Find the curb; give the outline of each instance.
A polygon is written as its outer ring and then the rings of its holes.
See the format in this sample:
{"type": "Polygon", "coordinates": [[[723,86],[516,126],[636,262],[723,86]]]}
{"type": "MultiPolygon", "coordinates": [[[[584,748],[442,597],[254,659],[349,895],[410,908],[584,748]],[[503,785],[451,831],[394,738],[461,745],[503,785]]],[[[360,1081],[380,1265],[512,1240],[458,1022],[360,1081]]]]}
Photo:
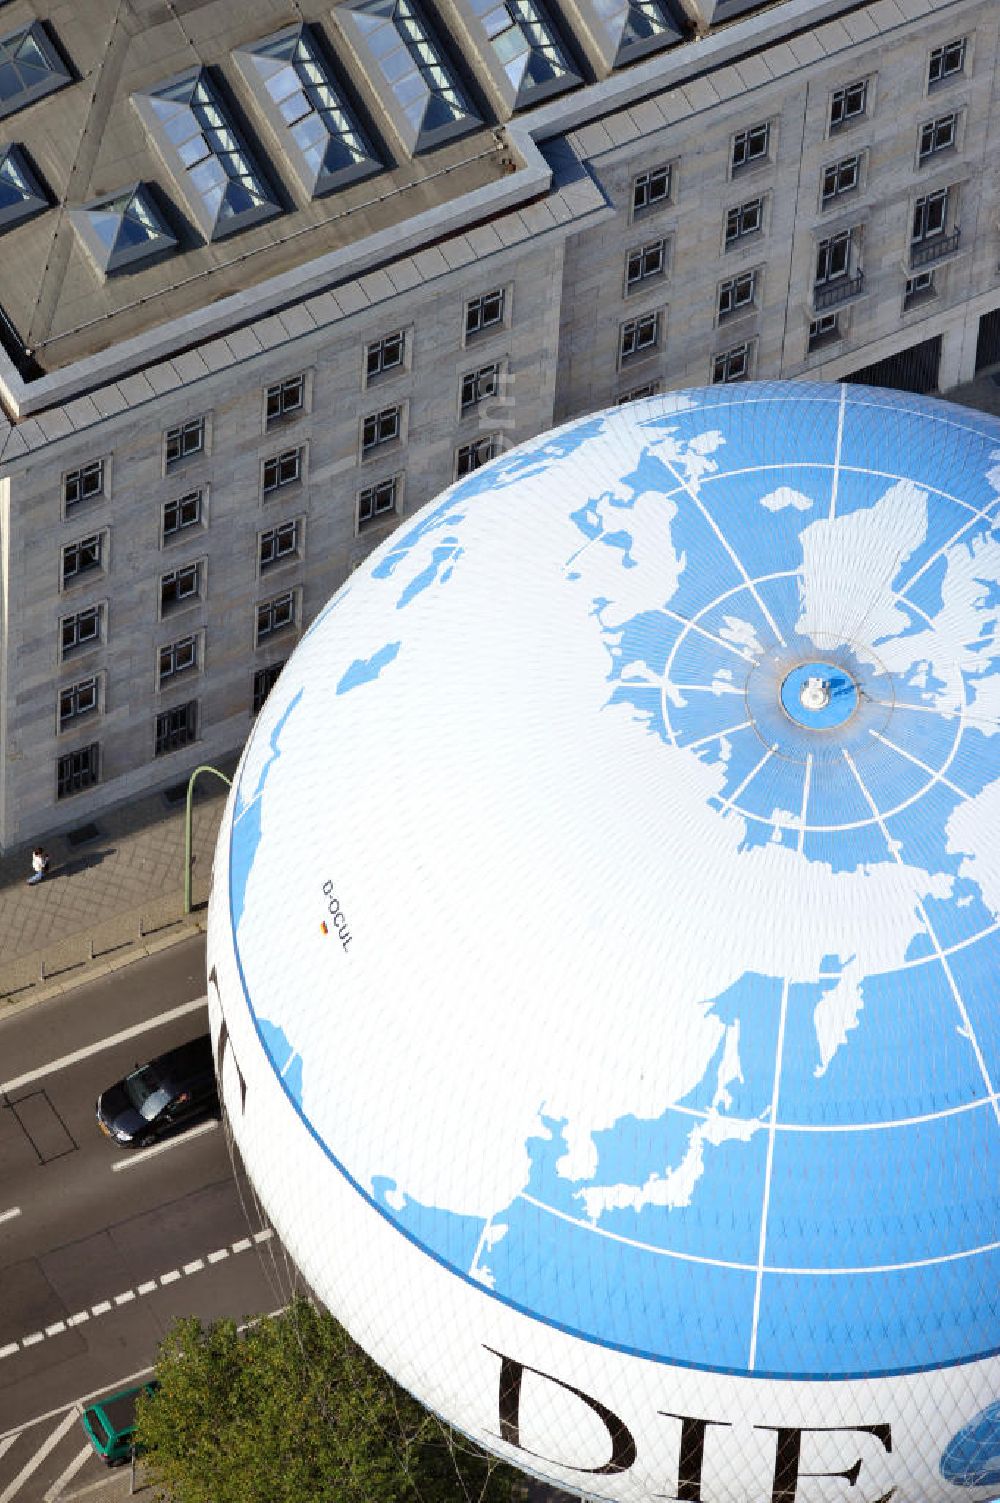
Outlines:
{"type": "Polygon", "coordinates": [[[32,984],[23,990],[25,994],[8,1001],[0,996],[0,1020],[14,1015],[39,1003],[67,993],[82,985],[99,980],[135,962],[170,948],[176,944],[207,930],[207,915],[200,914],[191,918],[180,918],[170,925],[171,932],[150,937],[146,942],[131,945],[126,953],[93,962],[84,962],[72,967],[72,975],[61,980],[53,978],[51,982],[32,984]]]}

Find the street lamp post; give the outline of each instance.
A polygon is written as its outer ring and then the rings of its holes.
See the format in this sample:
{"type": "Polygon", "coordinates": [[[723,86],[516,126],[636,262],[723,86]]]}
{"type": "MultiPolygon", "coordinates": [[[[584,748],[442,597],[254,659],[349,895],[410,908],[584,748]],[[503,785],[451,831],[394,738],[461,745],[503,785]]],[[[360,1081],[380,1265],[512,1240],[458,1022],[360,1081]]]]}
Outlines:
{"type": "Polygon", "coordinates": [[[184,915],[190,914],[192,907],[192,804],[195,781],[201,773],[211,773],[223,781],[227,787],[231,787],[231,779],[219,770],[206,763],[195,768],[189,777],[186,798],[185,825],[184,882],[184,915]]]}

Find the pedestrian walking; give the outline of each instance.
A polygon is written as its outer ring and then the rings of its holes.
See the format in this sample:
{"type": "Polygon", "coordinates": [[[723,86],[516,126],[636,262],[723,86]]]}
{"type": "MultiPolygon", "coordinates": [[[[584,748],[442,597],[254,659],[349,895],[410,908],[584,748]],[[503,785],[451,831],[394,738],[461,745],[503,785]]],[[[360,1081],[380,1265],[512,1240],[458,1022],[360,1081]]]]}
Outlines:
{"type": "Polygon", "coordinates": [[[50,858],[47,852],[42,847],[34,847],[32,855],[32,874],[27,880],[27,885],[35,885],[43,881],[49,868],[50,858]]]}

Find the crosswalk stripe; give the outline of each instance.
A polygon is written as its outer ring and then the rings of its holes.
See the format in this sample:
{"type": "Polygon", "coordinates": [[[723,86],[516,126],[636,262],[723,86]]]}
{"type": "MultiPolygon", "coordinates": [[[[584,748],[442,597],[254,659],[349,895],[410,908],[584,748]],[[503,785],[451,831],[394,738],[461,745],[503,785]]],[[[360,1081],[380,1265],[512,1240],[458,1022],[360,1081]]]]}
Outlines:
{"type": "Polygon", "coordinates": [[[25,1482],[36,1472],[49,1454],[78,1421],[77,1411],[73,1409],[68,1412],[61,1423],[38,1449],[30,1460],[13,1479],[0,1496],[0,1503],[9,1503],[20,1491],[25,1482]]]}
{"type": "Polygon", "coordinates": [[[88,1443],[83,1448],[43,1495],[44,1503],[55,1503],[63,1492],[66,1486],[94,1453],[92,1448],[88,1443]]]}

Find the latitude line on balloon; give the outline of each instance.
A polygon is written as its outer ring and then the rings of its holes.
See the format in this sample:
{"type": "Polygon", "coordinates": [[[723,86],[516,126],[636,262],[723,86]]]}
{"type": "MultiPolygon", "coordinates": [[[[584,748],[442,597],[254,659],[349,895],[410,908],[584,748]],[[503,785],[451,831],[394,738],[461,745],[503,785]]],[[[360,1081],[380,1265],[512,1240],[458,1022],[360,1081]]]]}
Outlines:
{"type": "MultiPolygon", "coordinates": [[[[920,898],[915,898],[915,910],[925,928],[943,970],[979,1068],[982,1079],[993,1102],[993,1112],[996,1122],[1000,1127],[1000,1102],[967,1009],[956,982],[947,958],[920,898]]],[[[897,842],[892,839],[882,817],[846,746],[841,751],[856,780],[863,795],[871,807],[885,839],[888,850],[898,865],[903,865],[897,842]]]]}
{"type": "Polygon", "coordinates": [[[681,489],[687,494],[728,554],[758,607],[759,611],[780,644],[786,646],[785,640],[770,611],[756,587],[743,563],[714,518],[705,506],[690,483],[679,474],[672,462],[657,456],[665,468],[674,475],[681,489]]]}
{"type": "Polygon", "coordinates": [[[748,1357],[748,1371],[754,1371],[756,1363],[756,1352],[766,1248],[767,1227],[776,1135],[776,1127],[790,986],[787,974],[783,980],[778,1031],[775,1052],[775,1065],[769,1117],[765,1169],[751,1329],[748,1357]]]}
{"type": "MultiPolygon", "coordinates": [[[[739,1272],[753,1272],[758,1264],[739,1260],[717,1258],[641,1241],[581,1219],[543,1201],[527,1192],[518,1192],[519,1200],[582,1231],[653,1255],[696,1265],[721,1268],[739,1272]]],[[[835,1277],[898,1272],[925,1267],[931,1267],[977,1257],[1000,1250],[1000,1240],[926,1258],[909,1260],[898,1264],[847,1265],[833,1267],[781,1265],[767,1265],[763,1271],[769,1274],[806,1277],[825,1276],[835,1277]]]]}
{"type": "Polygon", "coordinates": [[[840,470],[846,402],[846,385],[842,384],[840,392],[831,494],[827,520],[832,522],[835,518],[839,488],[840,470]]]}
{"type": "MultiPolygon", "coordinates": [[[[950,1107],[909,1117],[861,1122],[819,1123],[784,1121],[776,1123],[776,1134],[833,1135],[895,1130],[934,1123],[982,1109],[993,1110],[995,1102],[1000,1099],[1000,1094],[993,1096],[988,1095],[950,1107]]],[[[679,1103],[669,1103],[664,1111],[699,1121],[706,1121],[714,1115],[713,1109],[692,1107],[679,1103]]],[[[754,1117],[734,1117],[726,1121],[749,1123],[759,1121],[754,1117]]],[[[894,972],[872,972],[867,979],[894,972]]],[[[924,957],[924,963],[931,959],[937,961],[935,957],[924,957]]]]}
{"type": "Polygon", "coordinates": [[[731,651],[753,666],[757,664],[758,658],[736,645],[700,626],[696,620],[685,616],[665,605],[658,608],[666,615],[685,627],[698,632],[712,642],[731,651]]]}
{"type": "MultiPolygon", "coordinates": [[[[971,801],[973,796],[962,789],[945,776],[943,770],[935,770],[931,766],[878,731],[870,728],[869,734],[874,738],[912,763],[931,776],[932,783],[939,783],[947,787],[964,801],[971,801]]],[[[950,760],[944,765],[950,765],[950,760]]]]}
{"type": "MultiPolygon", "coordinates": [[[[734,695],[744,698],[744,690],[735,685],[717,684],[691,684],[669,681],[672,688],[679,692],[701,692],[710,693],[717,696],[724,694],[734,695]]],[[[625,684],[641,684],[643,680],[630,680],[622,679],[618,681],[625,684]]]]}
{"type": "Polygon", "coordinates": [[[694,750],[711,742],[745,729],[753,728],[754,724],[753,720],[747,720],[739,724],[731,726],[702,737],[697,740],[688,742],[682,744],[678,743],[680,749],[685,751],[694,750]]]}
{"type": "Polygon", "coordinates": [[[720,799],[720,807],[724,813],[735,807],[735,802],[757,774],[776,751],[776,745],[770,745],[758,762],[734,791],[732,795],[725,799],[720,799]]]}
{"type": "MultiPolygon", "coordinates": [[[[855,464],[841,463],[839,467],[841,475],[859,476],[866,480],[884,481],[888,486],[905,482],[917,486],[936,499],[947,502],[970,514],[970,523],[980,520],[987,520],[997,502],[991,501],[987,507],[982,508],[940,487],[915,480],[912,475],[879,470],[855,464]]],[[[777,476],[799,470],[818,472],[833,471],[833,461],[820,459],[797,460],[786,459],[750,466],[741,466],[706,474],[700,478],[700,484],[706,488],[741,477],[763,475],[773,472],[777,476]]],[[[679,483],[677,487],[663,492],[664,497],[674,499],[685,488],[679,483]]]]}

